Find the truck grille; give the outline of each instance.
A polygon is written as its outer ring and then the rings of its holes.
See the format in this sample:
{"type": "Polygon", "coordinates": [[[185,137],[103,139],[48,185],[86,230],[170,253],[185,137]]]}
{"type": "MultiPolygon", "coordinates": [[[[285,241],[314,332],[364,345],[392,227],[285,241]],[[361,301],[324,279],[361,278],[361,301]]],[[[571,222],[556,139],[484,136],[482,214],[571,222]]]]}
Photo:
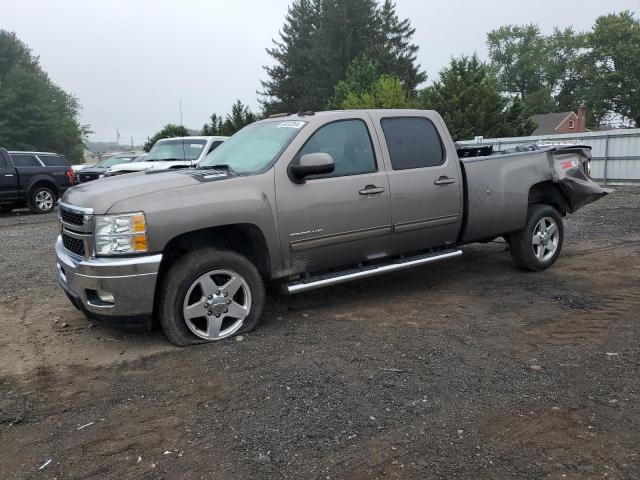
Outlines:
{"type": "Polygon", "coordinates": [[[73,238],[67,235],[63,231],[62,236],[62,240],[64,248],[69,251],[79,256],[85,256],[85,251],[84,244],[83,240],[73,238]]]}
{"type": "Polygon", "coordinates": [[[82,226],[84,219],[84,215],[80,213],[76,213],[65,209],[62,207],[58,210],[60,210],[60,217],[63,222],[72,225],[78,226],[82,226]]]}

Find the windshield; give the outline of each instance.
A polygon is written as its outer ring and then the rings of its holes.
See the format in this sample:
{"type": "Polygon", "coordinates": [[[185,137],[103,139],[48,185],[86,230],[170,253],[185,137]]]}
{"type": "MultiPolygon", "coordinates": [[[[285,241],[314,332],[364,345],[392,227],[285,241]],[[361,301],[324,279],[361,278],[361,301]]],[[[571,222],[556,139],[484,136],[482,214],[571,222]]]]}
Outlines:
{"type": "Polygon", "coordinates": [[[131,162],[134,158],[135,157],[111,157],[113,158],[106,159],[100,162],[96,165],[96,167],[101,168],[107,168],[119,164],[131,162]]]}
{"type": "Polygon", "coordinates": [[[300,121],[276,121],[255,123],[245,127],[206,156],[200,163],[200,167],[220,165],[227,165],[233,171],[240,173],[254,173],[268,166],[299,132],[306,122],[300,121]]]}
{"type": "Polygon", "coordinates": [[[206,140],[200,139],[188,139],[162,140],[157,142],[150,151],[145,161],[159,161],[182,160],[196,160],[200,155],[203,149],[206,144],[206,140]]]}

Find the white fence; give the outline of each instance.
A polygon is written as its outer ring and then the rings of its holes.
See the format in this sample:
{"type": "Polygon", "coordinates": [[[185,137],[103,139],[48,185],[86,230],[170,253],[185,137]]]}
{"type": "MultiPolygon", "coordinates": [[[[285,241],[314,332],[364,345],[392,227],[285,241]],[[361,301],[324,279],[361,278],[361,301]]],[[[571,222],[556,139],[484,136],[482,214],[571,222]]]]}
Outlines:
{"type": "Polygon", "coordinates": [[[640,183],[640,128],[625,130],[617,130],[576,134],[566,134],[520,137],[475,140],[458,142],[462,145],[469,145],[486,144],[494,145],[497,149],[508,148],[518,144],[536,143],[549,145],[558,144],[572,144],[587,145],[592,147],[592,176],[594,180],[607,184],[623,184],[640,183]]]}

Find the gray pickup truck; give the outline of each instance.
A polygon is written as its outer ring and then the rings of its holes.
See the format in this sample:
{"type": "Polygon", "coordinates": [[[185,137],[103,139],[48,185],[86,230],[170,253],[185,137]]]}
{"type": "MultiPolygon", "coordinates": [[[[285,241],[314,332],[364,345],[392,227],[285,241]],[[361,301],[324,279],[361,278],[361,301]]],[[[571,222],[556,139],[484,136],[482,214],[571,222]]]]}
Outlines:
{"type": "Polygon", "coordinates": [[[247,126],[204,158],[196,169],[140,173],[101,180],[69,189],[60,203],[61,234],[56,244],[58,279],[67,295],[88,317],[124,324],[159,322],[171,342],[181,345],[220,340],[255,328],[265,304],[265,283],[275,283],[291,294],[460,256],[462,245],[503,237],[508,241],[513,260],[519,268],[537,271],[550,267],[559,256],[563,240],[563,216],[608,193],[588,178],[589,147],[541,148],[533,146],[495,153],[489,148],[457,148],[438,112],[413,110],[361,110],[276,116],[247,126]]]}

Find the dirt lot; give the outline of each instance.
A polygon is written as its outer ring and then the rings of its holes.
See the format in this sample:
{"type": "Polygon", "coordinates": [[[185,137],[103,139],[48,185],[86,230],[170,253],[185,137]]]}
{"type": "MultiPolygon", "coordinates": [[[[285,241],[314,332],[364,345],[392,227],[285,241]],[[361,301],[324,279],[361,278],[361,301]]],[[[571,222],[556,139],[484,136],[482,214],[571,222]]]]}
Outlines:
{"type": "Polygon", "coordinates": [[[564,253],[553,269],[534,275],[513,270],[502,242],[466,247],[462,259],[292,297],[273,297],[260,329],[242,339],[186,349],[172,348],[160,333],[134,334],[101,327],[92,328],[67,300],[55,282],[52,246],[57,232],[55,216],[1,215],[2,251],[0,258],[0,473],[1,478],[357,478],[640,479],[640,189],[624,188],[568,219],[564,253]]]}

